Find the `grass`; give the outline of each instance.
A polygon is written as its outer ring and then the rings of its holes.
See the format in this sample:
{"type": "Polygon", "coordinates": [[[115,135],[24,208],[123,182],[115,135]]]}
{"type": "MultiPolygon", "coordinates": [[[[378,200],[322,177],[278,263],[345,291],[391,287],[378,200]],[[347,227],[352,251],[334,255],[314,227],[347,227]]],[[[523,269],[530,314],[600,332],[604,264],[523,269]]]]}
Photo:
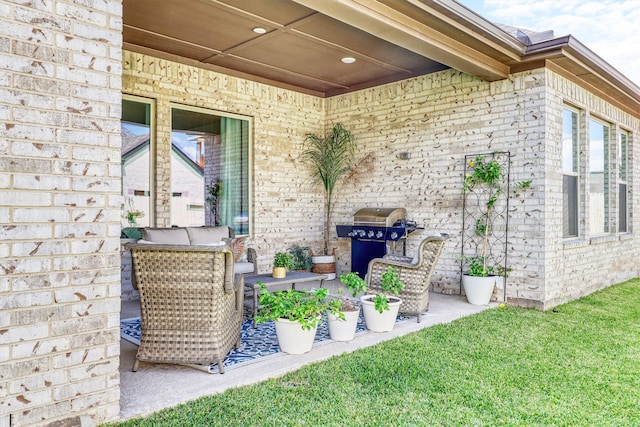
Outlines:
{"type": "Polygon", "coordinates": [[[234,389],[161,411],[145,418],[130,419],[115,426],[495,426],[640,426],[640,279],[634,279],[546,312],[512,307],[493,309],[443,325],[438,325],[349,354],[341,355],[259,384],[234,389]]]}

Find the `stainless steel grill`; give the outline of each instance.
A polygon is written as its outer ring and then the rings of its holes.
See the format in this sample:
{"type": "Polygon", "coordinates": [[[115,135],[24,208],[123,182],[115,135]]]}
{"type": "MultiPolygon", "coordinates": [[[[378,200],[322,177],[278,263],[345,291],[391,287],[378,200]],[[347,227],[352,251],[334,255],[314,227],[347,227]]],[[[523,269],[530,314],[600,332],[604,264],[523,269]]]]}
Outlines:
{"type": "Polygon", "coordinates": [[[408,234],[418,229],[415,222],[406,220],[406,208],[362,208],[354,214],[352,225],[336,225],[338,237],[352,238],[351,251],[351,269],[364,278],[370,260],[376,258],[384,256],[387,252],[389,242],[397,242],[402,244],[402,251],[404,255],[405,241],[408,234]]]}

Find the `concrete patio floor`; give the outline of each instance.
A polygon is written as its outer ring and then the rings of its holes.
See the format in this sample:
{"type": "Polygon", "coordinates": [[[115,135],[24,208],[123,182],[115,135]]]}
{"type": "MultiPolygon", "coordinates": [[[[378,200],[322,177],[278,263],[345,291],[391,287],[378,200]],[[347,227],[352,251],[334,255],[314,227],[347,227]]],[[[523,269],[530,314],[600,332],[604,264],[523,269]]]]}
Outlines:
{"type": "MultiPolygon", "coordinates": [[[[278,357],[269,357],[262,361],[245,364],[234,369],[227,369],[224,374],[210,374],[188,367],[177,365],[141,363],[138,372],[131,371],[137,349],[136,345],[121,339],[120,372],[121,407],[120,416],[122,420],[134,417],[147,415],[153,412],[204,396],[222,392],[230,388],[257,383],[264,380],[282,375],[308,364],[327,359],[335,355],[352,352],[358,349],[366,347],[437,324],[450,322],[456,319],[477,313],[497,305],[497,302],[486,306],[476,306],[469,304],[464,296],[430,293],[430,302],[429,311],[423,314],[421,323],[417,323],[414,316],[408,321],[398,323],[391,332],[383,333],[369,332],[357,335],[351,342],[337,342],[331,341],[313,348],[311,352],[301,355],[282,354],[278,357]]],[[[139,316],[139,301],[122,301],[121,319],[139,316]]],[[[338,281],[326,282],[326,287],[333,289],[340,285],[338,281]]],[[[311,283],[307,287],[318,286],[311,283]]]]}

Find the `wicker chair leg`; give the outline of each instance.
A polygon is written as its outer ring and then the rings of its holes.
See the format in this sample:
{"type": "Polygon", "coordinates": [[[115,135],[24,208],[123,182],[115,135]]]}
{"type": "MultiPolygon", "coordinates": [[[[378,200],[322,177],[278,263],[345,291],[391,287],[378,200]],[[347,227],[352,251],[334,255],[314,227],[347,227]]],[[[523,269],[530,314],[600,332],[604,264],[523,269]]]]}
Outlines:
{"type": "Polygon", "coordinates": [[[218,363],[219,372],[220,374],[224,374],[224,367],[223,362],[221,359],[218,363]]]}
{"type": "Polygon", "coordinates": [[[139,365],[139,360],[135,359],[137,360],[134,360],[134,362],[132,370],[133,372],[137,372],[139,365]]]}
{"type": "Polygon", "coordinates": [[[421,321],[421,313],[418,313],[417,316],[417,323],[420,323],[421,321]]]}

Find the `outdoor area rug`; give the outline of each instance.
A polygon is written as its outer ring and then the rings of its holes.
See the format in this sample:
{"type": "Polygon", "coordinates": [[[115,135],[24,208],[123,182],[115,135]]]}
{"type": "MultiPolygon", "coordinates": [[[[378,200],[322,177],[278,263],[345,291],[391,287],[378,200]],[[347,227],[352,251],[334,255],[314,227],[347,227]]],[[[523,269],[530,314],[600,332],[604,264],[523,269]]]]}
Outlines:
{"type": "MultiPolygon", "coordinates": [[[[272,357],[281,354],[275,331],[275,325],[273,321],[259,324],[254,329],[252,319],[244,318],[242,327],[240,348],[231,350],[223,362],[225,370],[234,368],[240,365],[260,361],[267,357],[272,357]]],[[[120,331],[122,338],[136,345],[140,345],[140,317],[121,320],[120,331]]],[[[325,316],[318,327],[314,342],[314,347],[331,341],[325,316]]],[[[356,334],[365,333],[367,330],[361,313],[358,323],[356,334]]],[[[209,368],[209,372],[213,373],[218,372],[218,364],[212,364],[209,368]]],[[[398,316],[397,322],[407,320],[406,316],[398,316]]]]}

